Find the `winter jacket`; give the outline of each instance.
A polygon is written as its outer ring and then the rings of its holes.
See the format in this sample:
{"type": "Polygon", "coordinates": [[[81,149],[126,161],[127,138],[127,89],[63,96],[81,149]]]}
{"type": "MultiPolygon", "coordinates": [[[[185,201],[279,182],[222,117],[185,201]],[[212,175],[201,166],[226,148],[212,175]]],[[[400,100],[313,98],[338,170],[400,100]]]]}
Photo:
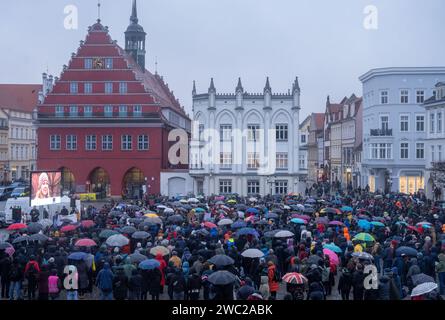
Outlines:
{"type": "Polygon", "coordinates": [[[44,294],[48,294],[49,292],[48,283],[48,279],[50,275],[49,271],[45,270],[42,270],[42,271],[39,275],[38,281],[39,293],[44,294]]]}
{"type": "Polygon", "coordinates": [[[123,270],[124,269],[119,269],[113,279],[113,295],[116,300],[123,300],[127,298],[128,282],[127,278],[123,270]]]}
{"type": "Polygon", "coordinates": [[[390,300],[390,280],[388,276],[385,275],[380,278],[379,288],[378,286],[379,294],[379,300],[390,300]]]}
{"type": "Polygon", "coordinates": [[[55,294],[59,293],[60,289],[59,287],[60,285],[60,280],[58,276],[56,275],[52,276],[49,276],[48,279],[48,293],[51,294],[55,294]]]}
{"type": "Polygon", "coordinates": [[[259,288],[259,291],[265,300],[269,299],[270,293],[269,281],[269,277],[267,276],[261,276],[261,284],[259,288]]]}
{"type": "Polygon", "coordinates": [[[98,273],[96,281],[96,286],[103,291],[110,292],[112,291],[113,287],[113,281],[114,275],[112,271],[111,272],[109,263],[105,263],[103,269],[98,273]]]}
{"type": "Polygon", "coordinates": [[[268,268],[268,281],[270,292],[277,292],[279,289],[279,284],[275,279],[275,273],[277,272],[276,267],[275,265],[270,265],[268,268]]]}
{"type": "Polygon", "coordinates": [[[143,279],[142,275],[136,270],[133,270],[131,277],[129,278],[128,287],[130,291],[135,292],[140,292],[142,291],[143,279]]]}
{"type": "Polygon", "coordinates": [[[148,284],[148,290],[151,295],[156,295],[160,293],[160,286],[162,275],[161,276],[161,271],[157,268],[154,269],[149,271],[148,274],[149,283],[148,284]]]}
{"type": "Polygon", "coordinates": [[[156,260],[160,262],[159,270],[161,271],[161,286],[165,286],[166,281],[165,278],[165,270],[167,266],[167,264],[164,259],[161,253],[158,253],[156,256],[156,260]]]}
{"type": "Polygon", "coordinates": [[[325,295],[323,286],[318,282],[314,282],[310,284],[310,286],[308,294],[308,300],[325,300],[325,295]]]}
{"type": "Polygon", "coordinates": [[[437,264],[435,269],[437,273],[440,273],[445,272],[445,254],[443,253],[442,253],[438,255],[438,260],[439,260],[437,264]]]}
{"type": "Polygon", "coordinates": [[[338,285],[338,288],[339,292],[348,292],[351,290],[352,284],[352,275],[350,272],[346,272],[341,274],[338,285]]]}

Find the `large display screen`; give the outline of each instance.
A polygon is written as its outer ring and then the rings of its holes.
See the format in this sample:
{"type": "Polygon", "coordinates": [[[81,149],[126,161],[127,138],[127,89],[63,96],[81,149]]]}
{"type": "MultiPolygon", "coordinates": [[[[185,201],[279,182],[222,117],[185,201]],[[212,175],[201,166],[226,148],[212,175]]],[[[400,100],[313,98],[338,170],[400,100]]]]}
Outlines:
{"type": "Polygon", "coordinates": [[[31,206],[40,206],[53,204],[57,204],[61,202],[61,172],[31,172],[31,206]]]}

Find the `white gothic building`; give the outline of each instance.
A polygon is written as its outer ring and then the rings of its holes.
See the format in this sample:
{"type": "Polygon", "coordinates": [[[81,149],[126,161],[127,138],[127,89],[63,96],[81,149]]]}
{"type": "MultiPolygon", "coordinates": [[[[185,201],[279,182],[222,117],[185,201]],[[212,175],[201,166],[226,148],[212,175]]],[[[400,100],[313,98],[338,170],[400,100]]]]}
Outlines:
{"type": "Polygon", "coordinates": [[[411,194],[425,189],[427,160],[427,134],[429,119],[423,103],[436,92],[435,85],[445,78],[445,67],[395,67],[375,69],[369,71],[360,77],[363,87],[363,146],[362,169],[362,186],[369,185],[371,191],[390,191],[411,194]]]}
{"type": "Polygon", "coordinates": [[[194,194],[216,195],[221,194],[237,194],[241,196],[275,194],[284,194],[302,192],[305,188],[304,183],[300,182],[302,174],[299,167],[299,127],[300,89],[297,77],[288,93],[273,93],[268,78],[262,94],[245,92],[240,79],[234,93],[224,94],[217,93],[212,79],[207,93],[197,95],[195,83],[193,87],[193,114],[192,137],[190,153],[190,174],[194,179],[194,194]]]}

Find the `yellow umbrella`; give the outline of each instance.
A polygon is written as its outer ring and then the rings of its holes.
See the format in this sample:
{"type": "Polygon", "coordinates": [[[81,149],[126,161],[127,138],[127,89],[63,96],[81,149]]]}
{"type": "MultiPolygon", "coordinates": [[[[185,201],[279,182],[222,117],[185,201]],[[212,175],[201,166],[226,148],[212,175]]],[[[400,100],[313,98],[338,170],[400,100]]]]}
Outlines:
{"type": "Polygon", "coordinates": [[[146,214],[143,216],[150,218],[157,218],[158,216],[159,215],[152,213],[148,213],[150,214],[146,214]]]}
{"type": "Polygon", "coordinates": [[[232,199],[230,200],[228,200],[227,203],[231,204],[235,204],[238,202],[236,200],[232,199]]]}

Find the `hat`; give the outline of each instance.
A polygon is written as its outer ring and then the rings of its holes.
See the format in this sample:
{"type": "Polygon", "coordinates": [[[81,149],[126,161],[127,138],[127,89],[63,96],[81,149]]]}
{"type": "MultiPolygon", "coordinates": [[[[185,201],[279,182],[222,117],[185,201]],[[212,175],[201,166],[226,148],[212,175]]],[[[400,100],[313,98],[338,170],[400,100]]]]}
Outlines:
{"type": "Polygon", "coordinates": [[[119,248],[117,247],[115,247],[114,250],[115,253],[119,253],[119,248]]]}
{"type": "Polygon", "coordinates": [[[137,248],[141,248],[142,246],[142,245],[139,241],[137,244],[137,248]]]}
{"type": "Polygon", "coordinates": [[[55,261],[56,260],[52,257],[47,261],[50,263],[54,263],[55,261]]]}
{"type": "Polygon", "coordinates": [[[431,237],[427,236],[425,237],[425,241],[431,241],[431,237]]]}

